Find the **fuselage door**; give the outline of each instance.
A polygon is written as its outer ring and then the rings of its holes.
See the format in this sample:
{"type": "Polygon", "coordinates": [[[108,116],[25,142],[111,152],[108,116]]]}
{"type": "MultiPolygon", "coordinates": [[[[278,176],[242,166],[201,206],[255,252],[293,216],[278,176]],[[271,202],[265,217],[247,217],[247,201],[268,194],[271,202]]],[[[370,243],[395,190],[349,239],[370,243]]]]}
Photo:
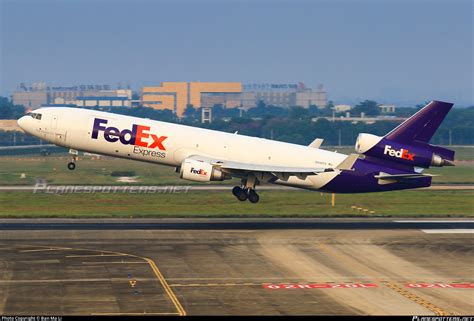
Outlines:
{"type": "Polygon", "coordinates": [[[58,117],[57,115],[53,115],[51,119],[51,129],[54,130],[57,128],[58,121],[58,117]]]}
{"type": "Polygon", "coordinates": [[[58,123],[59,119],[58,115],[52,115],[51,118],[51,134],[54,135],[54,140],[53,142],[60,145],[65,143],[66,139],[66,130],[59,125],[59,127],[58,128],[58,123]]]}

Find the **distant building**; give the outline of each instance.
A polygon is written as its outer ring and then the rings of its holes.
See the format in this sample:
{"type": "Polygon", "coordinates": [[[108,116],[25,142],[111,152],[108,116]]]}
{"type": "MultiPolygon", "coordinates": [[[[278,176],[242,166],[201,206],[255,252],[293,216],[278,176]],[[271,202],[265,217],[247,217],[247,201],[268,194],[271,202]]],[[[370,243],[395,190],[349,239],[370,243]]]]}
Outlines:
{"type": "Polygon", "coordinates": [[[75,101],[75,105],[79,107],[131,107],[131,100],[126,97],[105,97],[97,96],[99,97],[91,96],[78,96],[75,101]]]}
{"type": "Polygon", "coordinates": [[[240,99],[241,103],[241,107],[246,110],[247,109],[253,108],[257,106],[259,101],[255,92],[242,92],[241,95],[240,99]]]}
{"type": "Polygon", "coordinates": [[[306,108],[308,108],[313,105],[319,108],[325,108],[327,104],[327,96],[325,91],[321,90],[315,91],[310,90],[306,90],[302,92],[297,92],[290,95],[290,104],[293,106],[300,106],[306,108]]]}
{"type": "Polygon", "coordinates": [[[244,91],[241,96],[241,106],[248,109],[249,108],[256,107],[260,101],[268,105],[286,108],[297,106],[308,108],[312,105],[316,106],[320,108],[325,108],[327,104],[327,94],[321,85],[316,91],[306,87],[302,82],[295,84],[274,84],[270,83],[258,84],[248,84],[244,85],[244,91]]]}
{"type": "Polygon", "coordinates": [[[19,91],[13,93],[13,103],[16,105],[23,105],[26,109],[30,110],[38,108],[43,105],[48,103],[48,95],[46,91],[19,91]]]}
{"type": "Polygon", "coordinates": [[[395,105],[379,105],[378,107],[380,110],[380,112],[385,114],[386,113],[393,113],[397,110],[396,109],[395,105]]]}
{"type": "Polygon", "coordinates": [[[201,110],[201,123],[212,123],[212,108],[208,107],[203,107],[201,110]]]}
{"type": "Polygon", "coordinates": [[[107,85],[92,85],[66,86],[48,86],[44,83],[33,83],[31,87],[26,87],[23,83],[19,87],[13,94],[13,103],[24,106],[28,109],[35,109],[45,105],[67,105],[76,104],[77,97],[126,97],[127,100],[131,100],[132,96],[132,91],[129,89],[119,89],[113,90],[107,85]]]}
{"type": "Polygon", "coordinates": [[[201,93],[201,107],[212,107],[216,105],[221,105],[225,108],[235,108],[241,106],[241,93],[201,93]]]}
{"type": "Polygon", "coordinates": [[[162,82],[159,87],[143,87],[141,95],[142,106],[149,107],[156,109],[166,109],[171,110],[179,116],[181,118],[188,105],[195,108],[206,107],[211,107],[217,104],[221,104],[227,108],[232,108],[240,106],[240,99],[239,95],[242,91],[242,84],[237,82],[162,82]]]}
{"type": "Polygon", "coordinates": [[[334,110],[336,113],[347,112],[351,110],[352,108],[352,106],[350,105],[346,105],[342,104],[340,105],[336,105],[334,106],[334,110]]]}

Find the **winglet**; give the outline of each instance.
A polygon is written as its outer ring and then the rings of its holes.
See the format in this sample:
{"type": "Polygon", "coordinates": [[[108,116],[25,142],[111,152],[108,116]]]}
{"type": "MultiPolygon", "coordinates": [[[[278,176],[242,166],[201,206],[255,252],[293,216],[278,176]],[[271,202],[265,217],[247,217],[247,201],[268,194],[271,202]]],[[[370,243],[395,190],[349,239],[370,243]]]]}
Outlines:
{"type": "Polygon", "coordinates": [[[315,148],[317,149],[320,148],[321,144],[323,143],[324,139],[318,138],[316,138],[313,142],[308,145],[308,147],[315,148]]]}
{"type": "Polygon", "coordinates": [[[337,164],[336,169],[343,170],[353,170],[353,166],[357,160],[359,156],[359,154],[358,154],[352,153],[354,154],[351,154],[338,165],[337,164]]]}

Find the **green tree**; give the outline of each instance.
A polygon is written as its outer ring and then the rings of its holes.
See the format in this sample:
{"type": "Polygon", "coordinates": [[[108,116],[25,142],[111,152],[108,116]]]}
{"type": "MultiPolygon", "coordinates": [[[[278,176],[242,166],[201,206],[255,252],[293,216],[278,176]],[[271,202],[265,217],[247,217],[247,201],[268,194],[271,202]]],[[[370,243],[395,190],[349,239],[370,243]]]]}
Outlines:
{"type": "Polygon", "coordinates": [[[25,109],[23,106],[19,105],[14,105],[12,101],[5,97],[0,97],[0,119],[17,119],[19,118],[25,114],[25,109]]]}
{"type": "Polygon", "coordinates": [[[376,101],[368,100],[364,100],[366,101],[361,102],[357,105],[351,110],[351,114],[357,115],[357,116],[363,113],[368,116],[376,116],[380,114],[380,109],[379,111],[378,105],[376,101]]]}
{"type": "Polygon", "coordinates": [[[259,109],[265,109],[266,107],[266,105],[264,101],[263,100],[259,100],[257,106],[255,106],[259,109]]]}
{"type": "Polygon", "coordinates": [[[292,119],[298,120],[309,119],[309,110],[302,107],[291,107],[289,113],[289,118],[292,119]]]}
{"type": "Polygon", "coordinates": [[[192,122],[194,121],[199,120],[200,114],[199,110],[195,109],[193,106],[188,104],[183,114],[184,118],[189,121],[192,122]]]}

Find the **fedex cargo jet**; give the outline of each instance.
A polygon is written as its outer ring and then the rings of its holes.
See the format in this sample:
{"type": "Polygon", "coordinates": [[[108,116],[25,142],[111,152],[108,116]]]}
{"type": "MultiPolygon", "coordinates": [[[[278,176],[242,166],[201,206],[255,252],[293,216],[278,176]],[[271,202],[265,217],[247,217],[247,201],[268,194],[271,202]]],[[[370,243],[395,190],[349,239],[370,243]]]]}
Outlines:
{"type": "Polygon", "coordinates": [[[428,143],[454,104],[438,101],[433,101],[383,137],[363,133],[358,136],[355,146],[356,153],[347,155],[320,149],[322,139],[316,139],[310,145],[306,146],[223,132],[85,109],[50,107],[40,108],[20,118],[17,123],[26,132],[39,138],[70,149],[71,159],[67,168],[75,170],[78,151],[87,152],[171,166],[175,167],[181,178],[198,182],[221,181],[235,177],[241,179],[241,185],[233,187],[232,192],[238,200],[256,203],[260,200],[255,187],[262,183],[270,183],[326,192],[345,193],[361,193],[409,189],[431,186],[432,175],[423,173],[424,169],[434,166],[453,166],[454,151],[428,143]]]}

